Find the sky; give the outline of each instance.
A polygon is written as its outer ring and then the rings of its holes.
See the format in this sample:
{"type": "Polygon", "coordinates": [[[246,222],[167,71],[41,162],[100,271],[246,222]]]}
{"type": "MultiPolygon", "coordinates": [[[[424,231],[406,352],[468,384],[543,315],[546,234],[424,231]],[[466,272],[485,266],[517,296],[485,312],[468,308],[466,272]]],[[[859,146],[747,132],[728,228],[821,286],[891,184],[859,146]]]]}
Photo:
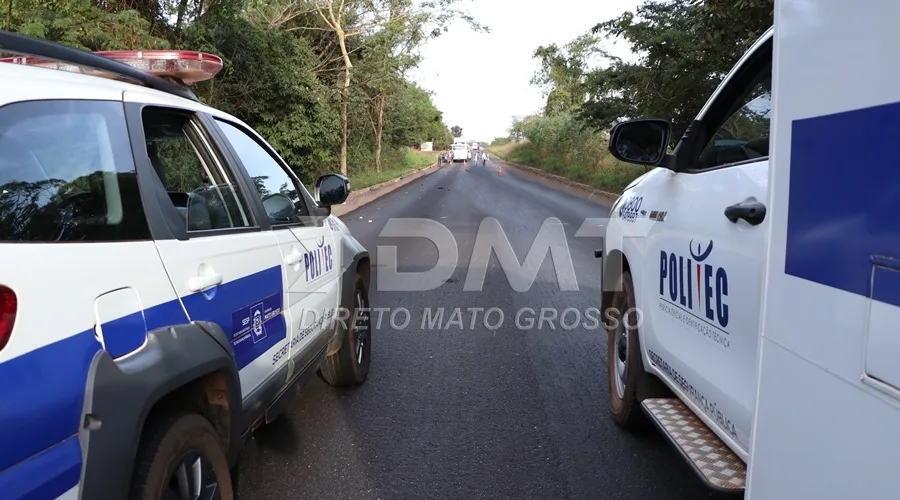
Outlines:
{"type": "MultiPolygon", "coordinates": [[[[600,22],[616,17],[626,11],[635,9],[640,0],[557,0],[537,2],[533,0],[463,0],[457,4],[459,8],[467,11],[482,24],[490,27],[491,33],[474,33],[464,22],[456,21],[444,35],[427,43],[421,50],[422,62],[408,74],[410,78],[434,93],[433,100],[438,109],[442,111],[446,126],[462,126],[464,139],[489,142],[496,137],[506,136],[513,118],[539,112],[545,103],[540,89],[528,83],[539,66],[539,61],[531,57],[537,47],[553,43],[562,46],[600,22]]],[[[603,48],[614,55],[627,59],[631,55],[626,44],[604,41],[603,48]]]]}

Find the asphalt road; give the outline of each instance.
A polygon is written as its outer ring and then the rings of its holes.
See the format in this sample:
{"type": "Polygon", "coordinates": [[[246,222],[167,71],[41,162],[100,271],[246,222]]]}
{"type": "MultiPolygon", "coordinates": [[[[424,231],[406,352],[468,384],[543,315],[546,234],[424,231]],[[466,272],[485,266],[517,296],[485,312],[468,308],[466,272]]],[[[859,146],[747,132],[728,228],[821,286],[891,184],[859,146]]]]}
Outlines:
{"type": "MultiPolygon", "coordinates": [[[[238,499],[337,498],[372,499],[418,498],[677,499],[719,498],[706,489],[674,450],[654,430],[630,435],[616,427],[608,417],[605,330],[585,328],[563,329],[559,318],[528,329],[528,317],[539,318],[541,308],[586,310],[599,307],[599,261],[592,256],[600,238],[573,236],[587,218],[606,217],[603,207],[546,187],[509,168],[498,174],[497,164],[444,167],[342,218],[373,257],[372,307],[390,308],[373,331],[372,368],[366,385],[350,390],[335,390],[317,379],[298,393],[284,419],[258,431],[239,468],[238,499]],[[563,223],[577,278],[579,291],[560,292],[551,259],[545,260],[531,289],[525,292],[514,291],[494,257],[481,291],[462,290],[479,225],[489,216],[498,220],[521,262],[542,225],[563,223]],[[396,245],[401,271],[427,270],[437,262],[437,247],[425,239],[378,238],[389,218],[428,218],[446,225],[457,241],[459,262],[449,281],[436,289],[419,292],[378,291],[378,246],[396,245]],[[441,326],[422,329],[422,317],[426,308],[446,308],[441,326]],[[401,307],[411,313],[407,328],[392,328],[389,314],[401,307]],[[505,315],[501,324],[496,311],[485,324],[483,311],[473,322],[469,309],[498,307],[505,315]],[[462,324],[450,322],[453,309],[460,308],[462,324]],[[517,326],[515,314],[524,307],[536,311],[523,313],[517,326]]],[[[406,317],[398,312],[393,325],[401,327],[406,317]]],[[[565,325],[576,323],[571,312],[565,325]]]]}

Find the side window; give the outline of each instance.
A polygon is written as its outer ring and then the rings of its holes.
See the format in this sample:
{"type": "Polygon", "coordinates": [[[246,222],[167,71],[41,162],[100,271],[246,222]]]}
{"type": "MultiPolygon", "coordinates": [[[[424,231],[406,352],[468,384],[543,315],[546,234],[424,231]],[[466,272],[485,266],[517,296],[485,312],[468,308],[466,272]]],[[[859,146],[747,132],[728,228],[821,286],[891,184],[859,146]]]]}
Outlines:
{"type": "Polygon", "coordinates": [[[771,107],[771,68],[760,76],[747,94],[739,101],[737,109],[729,116],[716,132],[701,154],[699,164],[699,169],[706,169],[728,164],[767,157],[769,153],[769,134],[771,107]]]}
{"type": "Polygon", "coordinates": [[[253,226],[252,219],[231,176],[209,152],[202,133],[194,121],[192,113],[153,107],[144,109],[142,117],[146,140],[147,154],[153,167],[169,195],[170,199],[184,219],[187,231],[192,232],[241,228],[253,226]]]}
{"type": "Polygon", "coordinates": [[[55,100],[16,103],[0,108],[0,242],[82,242],[142,240],[151,238],[141,202],[121,103],[109,101],[73,101],[55,100]]]}
{"type": "Polygon", "coordinates": [[[227,122],[217,120],[218,124],[250,176],[262,202],[271,225],[300,223],[309,214],[301,192],[302,187],[287,173],[278,161],[251,136],[239,128],[227,122]]]}

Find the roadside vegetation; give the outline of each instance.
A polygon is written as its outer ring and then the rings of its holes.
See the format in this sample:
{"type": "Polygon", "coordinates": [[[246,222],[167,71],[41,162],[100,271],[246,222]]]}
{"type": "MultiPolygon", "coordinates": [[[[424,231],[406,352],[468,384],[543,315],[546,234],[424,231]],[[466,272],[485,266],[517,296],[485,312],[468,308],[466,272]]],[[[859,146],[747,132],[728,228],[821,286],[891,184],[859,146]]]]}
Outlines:
{"type": "Polygon", "coordinates": [[[608,141],[605,134],[581,126],[571,114],[561,114],[548,117],[538,117],[528,124],[528,138],[516,143],[508,138],[497,138],[488,149],[493,154],[511,163],[536,167],[571,179],[605,191],[620,192],[632,180],[646,171],[646,167],[623,163],[612,157],[607,148],[608,141]]]}
{"type": "Polygon", "coordinates": [[[397,178],[420,169],[428,167],[436,164],[439,152],[430,152],[415,150],[410,148],[403,151],[399,158],[392,158],[385,163],[392,166],[385,168],[380,172],[373,169],[369,169],[361,172],[354,176],[351,183],[352,189],[356,190],[368,187],[397,178]]]}
{"type": "Polygon", "coordinates": [[[408,71],[419,63],[418,48],[428,40],[441,35],[450,21],[461,20],[475,30],[485,30],[464,11],[455,8],[456,0],[114,0],[8,0],[0,20],[4,29],[93,51],[132,49],[177,49],[207,51],[222,57],[226,66],[213,80],[192,86],[202,101],[237,116],[256,129],[273,145],[308,186],[322,173],[336,170],[349,176],[354,187],[409,171],[422,157],[410,151],[423,142],[432,141],[436,149],[449,147],[453,136],[428,92],[405,78],[408,71]]]}
{"type": "Polygon", "coordinates": [[[636,10],[598,24],[561,47],[555,44],[537,47],[533,55],[540,65],[530,83],[542,88],[546,100],[543,109],[533,115],[513,118],[508,137],[495,139],[490,149],[497,155],[511,162],[538,167],[608,191],[620,192],[631,180],[645,172],[645,167],[623,164],[612,158],[607,149],[608,130],[620,120],[645,117],[664,118],[673,123],[673,147],[714,89],[741,55],[773,22],[773,0],[645,0],[636,10]],[[621,60],[604,51],[604,42],[623,41],[636,56],[632,60],[621,60]]]}

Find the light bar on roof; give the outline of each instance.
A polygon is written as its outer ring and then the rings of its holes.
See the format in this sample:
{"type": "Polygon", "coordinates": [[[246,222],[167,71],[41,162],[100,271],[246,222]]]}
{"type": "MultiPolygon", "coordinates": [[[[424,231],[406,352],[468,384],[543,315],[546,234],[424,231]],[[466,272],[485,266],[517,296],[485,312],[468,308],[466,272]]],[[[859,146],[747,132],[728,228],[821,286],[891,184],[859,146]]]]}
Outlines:
{"type": "MultiPolygon", "coordinates": [[[[99,51],[95,54],[126,64],[143,71],[160,77],[169,78],[185,84],[189,84],[212,79],[223,67],[222,59],[212,54],[194,51],[174,50],[156,50],[136,51],[99,51]]],[[[13,56],[15,57],[0,58],[0,62],[28,65],[60,70],[91,74],[106,77],[117,77],[107,72],[63,62],[31,56],[13,56]]]]}

